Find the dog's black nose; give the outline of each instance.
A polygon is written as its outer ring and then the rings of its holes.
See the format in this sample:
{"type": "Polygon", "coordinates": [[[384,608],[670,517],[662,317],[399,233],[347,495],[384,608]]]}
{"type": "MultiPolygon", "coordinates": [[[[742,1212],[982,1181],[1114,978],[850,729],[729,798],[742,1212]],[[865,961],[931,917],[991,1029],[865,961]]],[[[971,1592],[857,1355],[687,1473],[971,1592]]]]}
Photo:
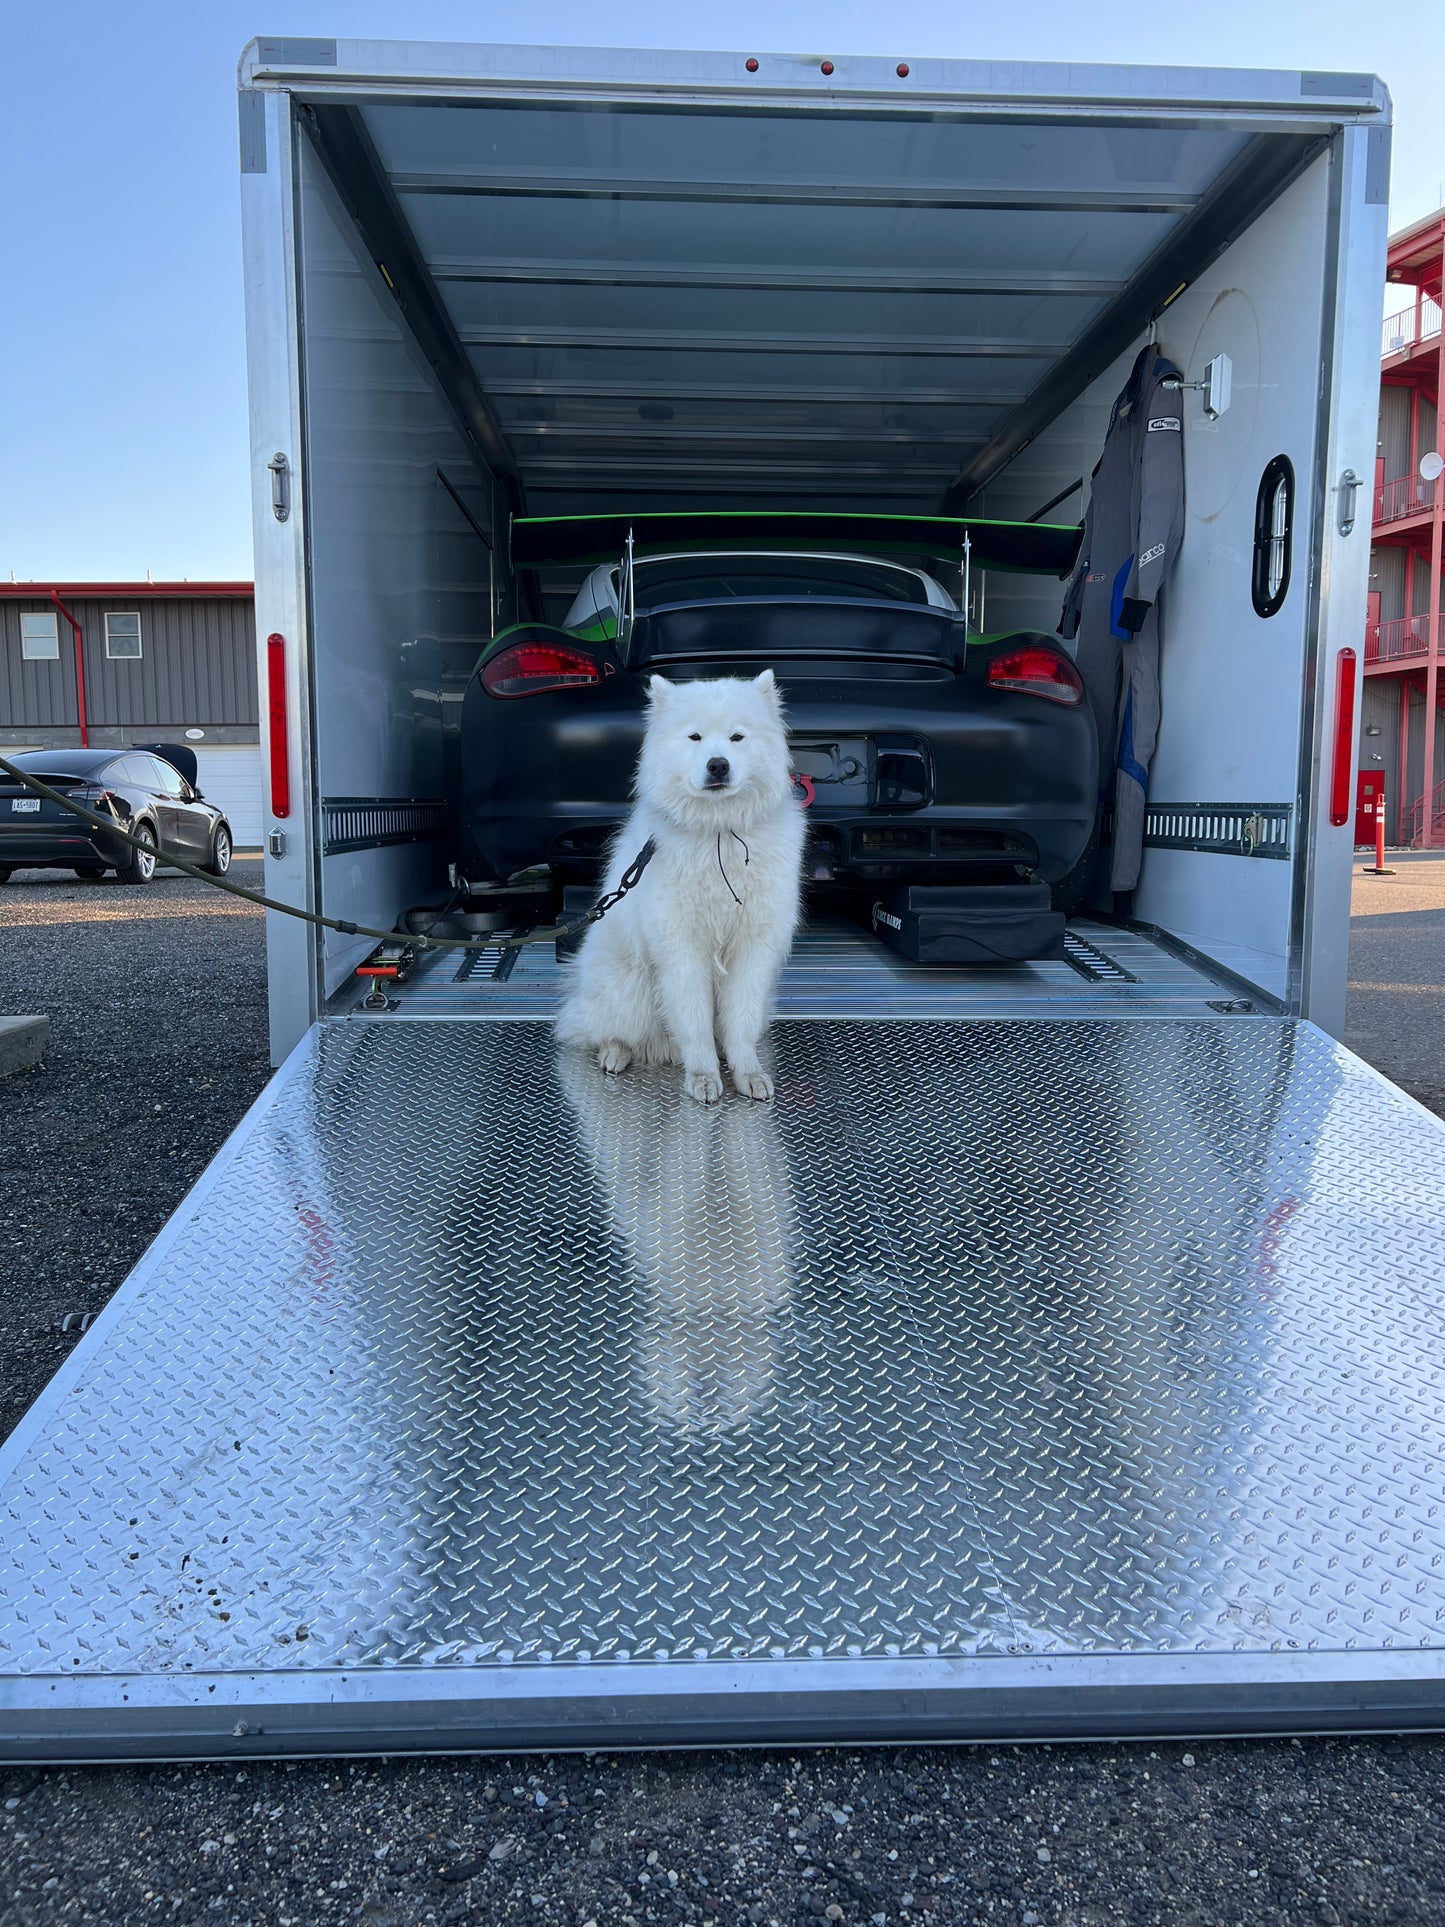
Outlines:
{"type": "Polygon", "coordinates": [[[711,757],[707,764],[707,774],[711,781],[720,783],[728,777],[731,765],[726,757],[711,757]]]}

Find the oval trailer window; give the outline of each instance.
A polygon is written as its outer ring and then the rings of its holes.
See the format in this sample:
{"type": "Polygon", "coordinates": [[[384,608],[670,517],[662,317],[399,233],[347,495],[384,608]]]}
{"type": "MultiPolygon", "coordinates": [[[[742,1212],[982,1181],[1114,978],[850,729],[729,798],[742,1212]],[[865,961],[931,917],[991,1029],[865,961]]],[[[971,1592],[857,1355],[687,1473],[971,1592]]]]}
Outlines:
{"type": "Polygon", "coordinates": [[[1261,478],[1256,504],[1252,573],[1252,603],[1257,614],[1263,618],[1272,617],[1284,603],[1290,581],[1295,481],[1293,467],[1286,455],[1278,455],[1268,463],[1261,478]]]}

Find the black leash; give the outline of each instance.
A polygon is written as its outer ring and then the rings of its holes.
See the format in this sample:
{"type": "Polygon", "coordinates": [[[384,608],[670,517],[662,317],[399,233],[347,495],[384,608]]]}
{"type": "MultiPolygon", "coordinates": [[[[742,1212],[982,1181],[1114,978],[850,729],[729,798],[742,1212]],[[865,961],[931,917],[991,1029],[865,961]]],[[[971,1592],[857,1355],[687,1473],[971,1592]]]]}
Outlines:
{"type": "MultiPolygon", "coordinates": [[[[721,849],[721,832],[718,832],[716,848],[718,867],[724,882],[736,905],[742,908],[742,900],[735,891],[724,867],[721,849]]],[[[736,831],[730,829],[729,834],[742,845],[745,853],[745,868],[750,864],[750,851],[746,842],[736,831]]]]}
{"type": "Polygon", "coordinates": [[[438,938],[393,930],[384,931],[307,911],[228,881],[127,832],[114,816],[103,816],[74,802],[71,798],[0,756],[0,771],[23,786],[131,847],[200,881],[257,906],[348,935],[364,936],[386,943],[404,942],[418,949],[515,950],[532,944],[569,939],[598,921],[636,885],[656,851],[655,840],[649,839],[623,873],[616,888],[602,896],[589,910],[552,927],[509,938],[493,936],[471,939],[438,938]]]}

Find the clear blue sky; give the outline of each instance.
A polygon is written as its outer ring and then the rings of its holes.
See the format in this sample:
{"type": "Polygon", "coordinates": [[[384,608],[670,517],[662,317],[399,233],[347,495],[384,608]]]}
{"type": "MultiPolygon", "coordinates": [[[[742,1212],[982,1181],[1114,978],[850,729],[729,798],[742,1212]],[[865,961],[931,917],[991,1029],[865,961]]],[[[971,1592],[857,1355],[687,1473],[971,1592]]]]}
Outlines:
{"type": "Polygon", "coordinates": [[[348,0],[52,0],[6,12],[6,98],[0,118],[0,162],[7,287],[0,308],[0,571],[28,579],[248,577],[251,571],[234,75],[240,49],[256,33],[763,49],[771,50],[1350,69],[1379,71],[1394,94],[1396,118],[1392,227],[1422,216],[1445,199],[1445,8],[1389,8],[1373,0],[1214,0],[1192,7],[1053,0],[980,8],[929,0],[697,2],[688,8],[642,0],[495,0],[488,7],[445,0],[348,0]]]}

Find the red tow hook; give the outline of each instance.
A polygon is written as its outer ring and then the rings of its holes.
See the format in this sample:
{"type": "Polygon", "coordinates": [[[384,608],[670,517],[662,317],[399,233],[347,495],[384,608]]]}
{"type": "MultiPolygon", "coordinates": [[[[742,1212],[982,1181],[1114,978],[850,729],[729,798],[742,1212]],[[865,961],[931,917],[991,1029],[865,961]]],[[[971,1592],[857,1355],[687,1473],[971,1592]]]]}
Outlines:
{"type": "Polygon", "coordinates": [[[791,775],[791,781],[803,808],[809,807],[815,801],[815,786],[812,778],[803,772],[793,771],[791,775]]]}

